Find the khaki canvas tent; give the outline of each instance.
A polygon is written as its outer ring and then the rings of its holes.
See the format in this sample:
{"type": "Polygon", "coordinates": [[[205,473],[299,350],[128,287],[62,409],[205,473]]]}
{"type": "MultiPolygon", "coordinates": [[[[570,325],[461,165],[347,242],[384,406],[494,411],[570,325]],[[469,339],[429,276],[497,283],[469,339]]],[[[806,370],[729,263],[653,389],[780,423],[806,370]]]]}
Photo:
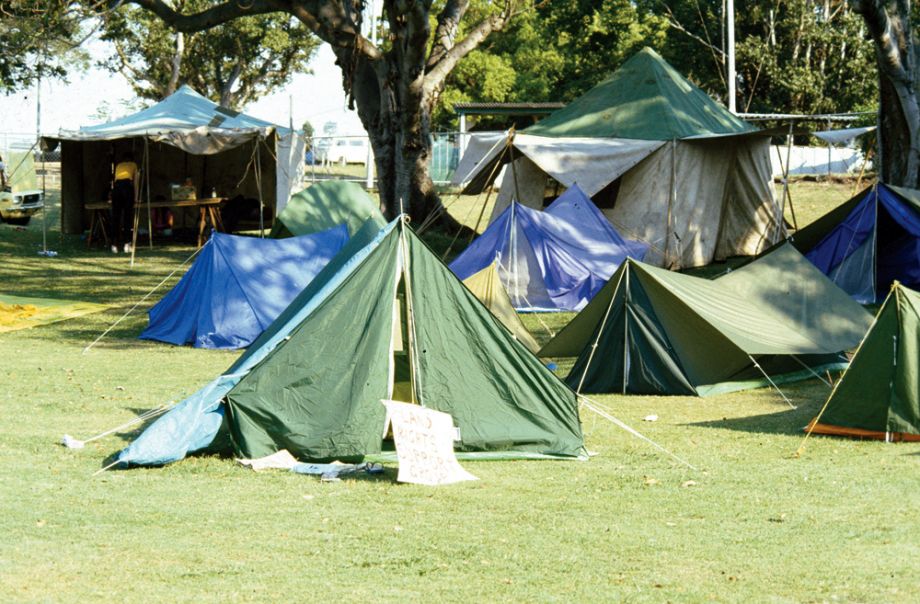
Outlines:
{"type": "Polygon", "coordinates": [[[499,216],[512,199],[534,208],[542,208],[547,193],[557,184],[567,188],[577,183],[595,202],[622,235],[651,245],[644,262],[670,268],[699,266],[734,255],[755,255],[785,237],[782,209],[773,191],[769,136],[733,115],[678,73],[653,50],[646,48],[629,59],[612,75],[573,102],[511,138],[475,139],[455,171],[454,181],[468,193],[479,193],[496,179],[501,163],[513,162],[505,170],[492,218],[499,216]]]}
{"type": "Polygon", "coordinates": [[[856,346],[871,323],[871,315],[826,277],[788,243],[741,268],[713,280],[678,273],[628,260],[589,304],[538,353],[545,357],[578,356],[566,381],[579,392],[706,395],[812,377],[822,368],[841,368],[846,365],[841,353],[856,346]]]}
{"type": "Polygon", "coordinates": [[[918,363],[920,359],[920,294],[895,282],[872,327],[857,351],[847,371],[836,385],[821,413],[809,425],[807,430],[814,433],[893,441],[920,441],[920,380],[918,376],[918,363]]]}
{"type": "Polygon", "coordinates": [[[277,214],[284,208],[294,188],[298,186],[303,172],[305,142],[300,133],[217,105],[185,85],[172,95],[143,111],[103,124],[42,138],[42,148],[50,151],[61,145],[61,224],[63,233],[82,233],[89,224],[85,204],[104,202],[111,183],[111,166],[129,151],[144,174],[139,193],[142,202],[159,197],[170,200],[170,184],[180,184],[190,177],[196,186],[198,198],[209,197],[213,189],[222,197],[242,196],[258,199],[277,214]]]}
{"type": "Polygon", "coordinates": [[[464,284],[511,333],[513,337],[535,354],[539,349],[539,345],[523,324],[514,308],[510,298],[499,277],[499,266],[496,260],[485,268],[463,280],[464,284]]]}

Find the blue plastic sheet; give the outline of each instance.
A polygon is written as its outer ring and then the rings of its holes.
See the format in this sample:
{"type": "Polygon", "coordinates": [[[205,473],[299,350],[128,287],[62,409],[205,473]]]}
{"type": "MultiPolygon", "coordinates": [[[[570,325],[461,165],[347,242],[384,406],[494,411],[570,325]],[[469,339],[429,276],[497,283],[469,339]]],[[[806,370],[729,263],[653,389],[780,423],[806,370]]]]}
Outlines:
{"type": "Polygon", "coordinates": [[[183,459],[188,454],[205,449],[213,442],[219,431],[223,420],[224,407],[219,398],[215,399],[212,394],[220,388],[221,377],[173,408],[153,423],[136,439],[126,448],[119,453],[118,460],[122,465],[163,465],[183,459]]]}
{"type": "Polygon", "coordinates": [[[530,311],[580,310],[595,295],[628,256],[641,261],[649,247],[645,244],[625,239],[620,235],[583,191],[574,185],[542,212],[513,202],[449,267],[462,280],[498,261],[499,275],[516,309],[530,311]]]}
{"type": "Polygon", "coordinates": [[[192,266],[175,287],[149,311],[149,324],[139,337],[179,345],[190,344],[195,347],[219,349],[233,349],[245,347],[253,342],[344,246],[348,239],[348,230],[344,224],[322,232],[280,240],[238,236],[214,233],[202,250],[192,266]]]}

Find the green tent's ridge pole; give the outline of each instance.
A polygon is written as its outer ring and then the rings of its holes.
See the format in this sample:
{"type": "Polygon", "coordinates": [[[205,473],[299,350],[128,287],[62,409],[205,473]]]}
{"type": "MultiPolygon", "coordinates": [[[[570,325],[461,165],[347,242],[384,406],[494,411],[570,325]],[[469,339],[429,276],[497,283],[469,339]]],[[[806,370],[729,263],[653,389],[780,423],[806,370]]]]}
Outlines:
{"type": "Polygon", "coordinates": [[[626,393],[628,381],[629,343],[629,333],[628,331],[629,319],[628,307],[631,302],[629,283],[627,278],[625,285],[626,290],[625,295],[625,305],[627,306],[627,310],[623,312],[624,318],[624,333],[623,356],[623,377],[622,394],[625,395],[626,393]]]}
{"type": "Polygon", "coordinates": [[[400,252],[402,256],[402,270],[406,291],[406,314],[408,325],[407,331],[409,342],[410,367],[412,375],[412,388],[414,397],[421,406],[425,407],[422,393],[420,363],[418,356],[417,340],[412,299],[413,297],[411,285],[410,270],[409,247],[406,238],[409,216],[401,213],[401,226],[399,235],[400,252]]]}
{"type": "Polygon", "coordinates": [[[769,383],[780,395],[787,404],[793,409],[797,408],[786,396],[783,392],[775,383],[755,359],[752,355],[748,354],[748,357],[756,368],[761,372],[769,383]]]}

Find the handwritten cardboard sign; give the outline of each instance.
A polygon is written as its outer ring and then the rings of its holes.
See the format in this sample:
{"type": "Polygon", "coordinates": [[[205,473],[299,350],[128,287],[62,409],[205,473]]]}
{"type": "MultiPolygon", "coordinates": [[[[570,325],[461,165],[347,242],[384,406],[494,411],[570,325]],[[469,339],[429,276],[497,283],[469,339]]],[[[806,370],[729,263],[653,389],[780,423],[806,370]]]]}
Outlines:
{"type": "Polygon", "coordinates": [[[398,481],[433,486],[478,479],[461,467],[454,453],[453,446],[455,431],[452,417],[448,414],[422,407],[418,405],[388,400],[381,401],[387,407],[387,423],[392,429],[399,464],[398,481]]]}

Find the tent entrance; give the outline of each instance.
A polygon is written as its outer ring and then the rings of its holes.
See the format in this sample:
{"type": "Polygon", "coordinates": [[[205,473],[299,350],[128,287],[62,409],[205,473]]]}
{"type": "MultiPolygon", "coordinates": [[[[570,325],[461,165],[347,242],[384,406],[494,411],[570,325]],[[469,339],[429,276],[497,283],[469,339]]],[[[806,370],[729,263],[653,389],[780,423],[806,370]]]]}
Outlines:
{"type": "Polygon", "coordinates": [[[408,320],[408,309],[405,284],[405,279],[400,275],[395,298],[394,307],[392,346],[392,361],[394,369],[392,393],[392,399],[403,402],[416,403],[412,366],[409,347],[408,320]]]}
{"type": "Polygon", "coordinates": [[[913,234],[890,213],[883,203],[878,203],[876,232],[876,288],[877,296],[883,298],[888,294],[894,281],[898,281],[909,288],[916,289],[920,288],[920,238],[913,234]]]}

